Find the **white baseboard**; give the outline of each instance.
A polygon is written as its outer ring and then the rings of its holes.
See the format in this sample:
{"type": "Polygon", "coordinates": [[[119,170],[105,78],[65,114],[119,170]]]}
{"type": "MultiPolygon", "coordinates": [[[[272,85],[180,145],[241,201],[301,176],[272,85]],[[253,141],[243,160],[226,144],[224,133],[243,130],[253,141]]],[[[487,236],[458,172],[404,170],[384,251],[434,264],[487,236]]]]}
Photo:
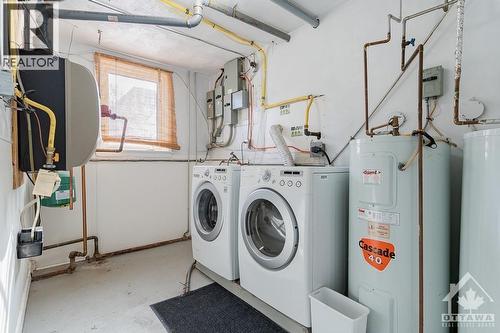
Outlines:
{"type": "Polygon", "coordinates": [[[32,262],[33,261],[28,261],[28,264],[25,270],[26,270],[26,278],[19,310],[16,327],[16,333],[22,333],[23,331],[25,316],[26,313],[29,294],[31,283],[31,274],[34,266],[32,262]]]}

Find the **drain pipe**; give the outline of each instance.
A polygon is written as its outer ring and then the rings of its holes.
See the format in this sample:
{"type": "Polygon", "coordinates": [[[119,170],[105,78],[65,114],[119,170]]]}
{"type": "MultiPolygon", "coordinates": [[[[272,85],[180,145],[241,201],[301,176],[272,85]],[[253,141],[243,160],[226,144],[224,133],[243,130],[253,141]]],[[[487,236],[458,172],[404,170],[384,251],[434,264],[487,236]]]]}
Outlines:
{"type": "Polygon", "coordinates": [[[272,2],[294,15],[306,22],[310,24],[313,28],[317,28],[320,24],[320,20],[317,15],[312,13],[295,3],[289,0],[270,0],[272,2]]]}
{"type": "Polygon", "coordinates": [[[379,45],[386,44],[390,42],[392,38],[392,27],[391,23],[393,20],[399,23],[402,21],[402,0],[400,0],[399,11],[399,18],[391,14],[388,14],[388,27],[386,39],[369,42],[364,45],[364,86],[365,108],[365,132],[369,137],[373,136],[373,132],[370,128],[369,123],[369,104],[368,65],[368,48],[379,45]]]}
{"type": "Polygon", "coordinates": [[[81,165],[81,186],[82,186],[81,190],[82,194],[81,193],[82,207],[82,228],[83,238],[82,236],[83,242],[83,252],[76,251],[72,251],[69,256],[70,262],[68,269],[68,271],[73,272],[76,267],[76,257],[86,257],[88,253],[88,244],[87,209],[87,205],[86,201],[87,197],[86,186],[86,172],[85,165],[81,165]]]}
{"type": "Polygon", "coordinates": [[[96,12],[72,10],[65,10],[61,9],[55,12],[58,19],[74,20],[97,21],[127,23],[151,25],[175,27],[193,28],[200,24],[203,18],[203,4],[206,3],[202,0],[196,0],[193,6],[193,14],[187,20],[174,18],[126,14],[110,13],[96,12]]]}
{"type": "Polygon", "coordinates": [[[216,1],[210,0],[206,6],[210,8],[240,21],[252,26],[256,28],[288,42],[290,41],[291,37],[290,35],[280,30],[265,23],[247,15],[237,10],[233,7],[230,7],[215,3],[216,1]]]}

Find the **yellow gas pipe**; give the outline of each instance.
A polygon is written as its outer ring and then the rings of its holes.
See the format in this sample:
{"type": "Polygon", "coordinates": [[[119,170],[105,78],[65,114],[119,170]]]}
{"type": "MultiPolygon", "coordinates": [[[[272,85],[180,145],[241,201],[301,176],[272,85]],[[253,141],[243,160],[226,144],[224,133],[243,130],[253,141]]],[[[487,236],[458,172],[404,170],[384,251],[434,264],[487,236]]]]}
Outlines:
{"type": "MultiPolygon", "coordinates": [[[[253,47],[258,51],[261,56],[262,66],[261,91],[261,107],[266,110],[289,104],[291,104],[309,100],[311,96],[309,95],[298,97],[275,103],[267,104],[267,72],[268,66],[267,59],[267,55],[264,49],[259,45],[253,41],[246,39],[206,18],[203,18],[202,22],[210,26],[215,30],[221,32],[233,40],[241,44],[253,47]]],[[[187,15],[192,16],[191,10],[179,4],[172,0],[160,0],[165,4],[187,15]]]]}
{"type": "Polygon", "coordinates": [[[52,165],[54,161],[55,153],[55,144],[56,122],[56,117],[53,111],[49,108],[39,103],[32,100],[25,96],[20,90],[16,88],[15,91],[16,96],[24,101],[24,103],[28,105],[36,108],[41,110],[47,114],[49,118],[50,122],[48,139],[47,152],[47,159],[46,161],[48,165],[52,165]]]}

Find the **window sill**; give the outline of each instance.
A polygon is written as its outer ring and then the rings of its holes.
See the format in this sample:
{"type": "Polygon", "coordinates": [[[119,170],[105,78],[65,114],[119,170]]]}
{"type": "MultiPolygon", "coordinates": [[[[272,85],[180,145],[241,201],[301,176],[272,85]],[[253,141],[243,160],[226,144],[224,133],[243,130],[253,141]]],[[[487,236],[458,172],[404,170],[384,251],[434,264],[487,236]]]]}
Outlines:
{"type": "Polygon", "coordinates": [[[174,155],[173,151],[157,151],[135,150],[126,150],[119,153],[105,152],[96,152],[90,160],[91,162],[104,161],[164,161],[172,160],[174,155]]]}

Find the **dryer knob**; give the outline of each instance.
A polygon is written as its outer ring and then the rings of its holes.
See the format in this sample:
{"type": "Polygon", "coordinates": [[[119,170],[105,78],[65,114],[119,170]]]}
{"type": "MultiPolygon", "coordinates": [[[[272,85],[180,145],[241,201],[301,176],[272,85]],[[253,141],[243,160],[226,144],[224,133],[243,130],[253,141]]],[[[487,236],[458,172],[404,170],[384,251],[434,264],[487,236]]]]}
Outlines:
{"type": "Polygon", "coordinates": [[[204,174],[205,174],[206,177],[208,177],[210,172],[209,171],[208,169],[207,169],[204,174]]]}

